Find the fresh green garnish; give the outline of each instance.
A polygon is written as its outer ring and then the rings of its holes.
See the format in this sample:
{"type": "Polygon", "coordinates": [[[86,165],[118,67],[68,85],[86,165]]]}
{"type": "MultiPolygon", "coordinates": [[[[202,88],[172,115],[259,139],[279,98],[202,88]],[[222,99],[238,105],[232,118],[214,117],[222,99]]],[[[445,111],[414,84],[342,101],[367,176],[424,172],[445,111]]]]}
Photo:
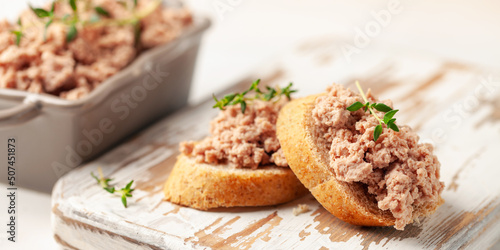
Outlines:
{"type": "MultiPolygon", "coordinates": [[[[44,9],[40,8],[35,8],[31,6],[30,7],[33,12],[34,12],[37,17],[42,18],[49,17],[51,14],[52,13],[44,9]]],[[[54,4],[53,5],[54,7],[54,4]]]]}
{"type": "Polygon", "coordinates": [[[134,181],[132,180],[125,186],[127,187],[123,188],[116,192],[121,194],[121,199],[122,203],[126,208],[127,206],[127,197],[132,197],[132,194],[131,194],[134,190],[135,189],[131,189],[131,187],[134,181]]]}
{"type": "MultiPolygon", "coordinates": [[[[84,20],[80,15],[80,10],[77,4],[77,0],[53,0],[50,10],[39,8],[29,7],[37,17],[43,21],[44,25],[44,39],[45,41],[48,28],[54,23],[59,23],[66,26],[66,42],[71,42],[77,37],[79,29],[87,26],[96,25],[98,26],[103,25],[110,26],[114,25],[119,26],[130,25],[134,27],[135,41],[136,46],[140,41],[140,33],[141,31],[140,20],[151,14],[157,7],[161,5],[162,0],[158,0],[152,1],[149,5],[138,11],[136,0],[133,1],[133,8],[128,10],[131,12],[130,17],[123,19],[102,19],[99,17],[111,17],[110,12],[101,6],[92,6],[92,1],[87,1],[87,5],[84,9],[92,10],[96,13],[91,14],[88,19],[84,20]],[[55,15],[56,2],[58,4],[63,2],[67,3],[71,7],[72,13],[59,17],[55,15]]],[[[10,32],[15,35],[16,40],[15,41],[16,45],[19,46],[25,27],[19,22],[19,30],[14,30],[10,32]]]]}
{"type": "MultiPolygon", "coordinates": [[[[31,9],[38,18],[42,19],[46,19],[46,21],[44,25],[44,32],[43,36],[45,41],[46,39],[46,37],[47,31],[49,27],[53,22],[54,20],[55,2],[53,2],[50,10],[46,10],[41,8],[35,8],[31,6],[30,7],[31,9]]],[[[22,26],[20,23],[19,25],[22,27],[22,26]]]]}
{"type": "Polygon", "coordinates": [[[278,87],[276,88],[266,86],[266,90],[262,91],[258,86],[260,82],[260,79],[258,79],[252,83],[249,89],[241,93],[229,94],[218,100],[214,94],[213,97],[216,103],[212,108],[219,108],[220,110],[224,110],[226,106],[235,105],[240,104],[242,113],[245,112],[248,101],[257,100],[270,101],[274,99],[275,102],[280,101],[281,96],[285,96],[290,100],[292,93],[297,92],[297,90],[290,89],[294,83],[290,82],[287,87],[283,88],[278,87]],[[252,97],[247,97],[246,95],[252,91],[256,94],[252,97]]]}
{"type": "Polygon", "coordinates": [[[16,38],[15,43],[18,47],[19,46],[21,39],[23,35],[23,31],[22,22],[20,18],[19,18],[17,22],[17,23],[19,27],[19,29],[17,30],[13,30],[10,32],[14,34],[16,38]]]}
{"type": "Polygon", "coordinates": [[[76,27],[75,24],[71,24],[68,28],[67,30],[66,39],[67,42],[70,42],[76,38],[78,32],[76,27]]]}
{"type": "Polygon", "coordinates": [[[69,0],[69,3],[72,9],[76,14],[77,10],[76,0],[69,0]]]}
{"type": "Polygon", "coordinates": [[[393,118],[394,116],[399,110],[394,110],[390,107],[382,103],[372,103],[368,102],[367,98],[360,85],[358,81],[356,81],[356,85],[365,103],[357,102],[354,103],[347,108],[347,110],[353,112],[363,108],[365,112],[368,111],[380,122],[375,128],[373,136],[373,140],[376,142],[383,131],[383,124],[387,125],[387,128],[391,129],[396,132],[400,132],[398,126],[395,124],[396,118],[393,118]],[[374,111],[374,109],[381,112],[385,113],[383,119],[380,119],[374,111]]]}
{"type": "Polygon", "coordinates": [[[107,17],[111,17],[110,13],[102,7],[98,6],[94,8],[96,12],[100,15],[107,17]]]}
{"type": "Polygon", "coordinates": [[[115,187],[110,185],[109,182],[113,179],[105,178],[104,177],[102,171],[102,170],[99,166],[98,170],[99,176],[98,178],[93,172],[91,172],[91,176],[96,180],[98,185],[100,185],[103,189],[112,194],[116,194],[120,196],[121,196],[121,201],[125,208],[127,208],[127,197],[132,197],[132,193],[135,189],[131,189],[131,187],[134,181],[132,180],[123,188],[119,190],[116,190],[115,187]]]}

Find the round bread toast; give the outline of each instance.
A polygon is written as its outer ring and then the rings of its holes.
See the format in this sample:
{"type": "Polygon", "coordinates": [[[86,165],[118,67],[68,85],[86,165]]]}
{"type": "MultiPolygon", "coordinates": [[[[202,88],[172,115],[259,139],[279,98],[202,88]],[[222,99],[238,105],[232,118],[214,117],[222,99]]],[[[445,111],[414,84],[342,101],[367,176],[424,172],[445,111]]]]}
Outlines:
{"type": "MultiPolygon", "coordinates": [[[[349,183],[337,180],[333,171],[329,169],[328,151],[324,148],[319,148],[312,137],[313,121],[311,115],[316,98],[321,94],[293,100],[281,109],[277,123],[277,135],[289,166],[300,180],[311,192],[316,199],[331,213],[341,220],[355,225],[372,226],[391,226],[395,224],[395,219],[389,210],[382,210],[378,208],[375,198],[368,193],[366,186],[360,183],[349,183]]],[[[442,197],[437,204],[427,204],[421,207],[413,207],[413,219],[433,213],[443,202],[442,197]]]]}
{"type": "Polygon", "coordinates": [[[181,154],[178,159],[164,186],[164,192],[166,200],[178,204],[191,207],[202,210],[207,210],[212,208],[225,207],[259,206],[274,205],[287,202],[295,199],[309,192],[308,191],[289,168],[281,167],[274,165],[261,166],[257,169],[241,168],[235,168],[228,165],[219,164],[217,165],[212,164],[198,163],[191,157],[181,154]]]}

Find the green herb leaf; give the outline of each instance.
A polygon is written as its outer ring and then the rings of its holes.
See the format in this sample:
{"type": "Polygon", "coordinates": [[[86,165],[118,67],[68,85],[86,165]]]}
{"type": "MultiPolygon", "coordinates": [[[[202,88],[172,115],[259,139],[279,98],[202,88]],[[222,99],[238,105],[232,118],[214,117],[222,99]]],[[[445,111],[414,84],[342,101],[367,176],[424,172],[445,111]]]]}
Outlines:
{"type": "Polygon", "coordinates": [[[393,109],[388,106],[382,103],[376,103],[375,105],[374,103],[374,108],[379,111],[384,112],[388,112],[392,110],[393,109]]]}
{"type": "Polygon", "coordinates": [[[286,96],[288,100],[291,100],[291,93],[297,92],[297,90],[293,90],[289,89],[293,86],[293,84],[291,81],[288,86],[287,84],[287,87],[286,87],[282,89],[281,90],[282,94],[286,96]]]}
{"type": "Polygon", "coordinates": [[[22,23],[21,18],[18,18],[17,24],[20,26],[22,26],[22,23]]]}
{"type": "Polygon", "coordinates": [[[126,185],[126,187],[121,189],[120,192],[122,195],[122,202],[125,207],[127,207],[127,202],[126,197],[132,197],[131,191],[132,193],[134,190],[135,189],[131,189],[132,183],[133,185],[133,180],[126,185]]]}
{"type": "Polygon", "coordinates": [[[91,175],[104,190],[112,194],[119,193],[120,196],[121,194],[121,199],[124,206],[127,207],[127,202],[126,197],[132,197],[132,193],[135,189],[131,189],[132,183],[133,185],[134,180],[132,180],[123,188],[118,191],[114,187],[109,185],[109,183],[112,179],[107,178],[107,179],[104,178],[102,172],[101,168],[99,167],[98,169],[100,177],[95,176],[92,171],[91,175]]]}
{"type": "Polygon", "coordinates": [[[108,17],[111,17],[110,13],[103,8],[99,6],[97,6],[96,8],[95,6],[95,11],[100,15],[108,17]]]}
{"type": "Polygon", "coordinates": [[[364,105],[360,102],[356,102],[354,103],[348,107],[347,106],[347,110],[353,112],[358,110],[364,107],[364,105]]]}
{"type": "Polygon", "coordinates": [[[50,19],[45,25],[45,29],[46,29],[53,23],[53,19],[50,19]]]}
{"type": "Polygon", "coordinates": [[[388,128],[389,128],[396,132],[399,132],[399,128],[398,127],[394,122],[391,122],[387,124],[388,128]]]}
{"type": "Polygon", "coordinates": [[[127,184],[125,188],[126,190],[130,190],[130,188],[134,181],[133,180],[131,181],[127,184]]]}
{"type": "Polygon", "coordinates": [[[134,0],[134,7],[136,7],[138,3],[138,1],[136,0],[134,0]]]}
{"type": "Polygon", "coordinates": [[[95,176],[93,172],[91,172],[91,176],[96,180],[99,185],[100,183],[100,179],[96,176],[95,176]]]}
{"type": "Polygon", "coordinates": [[[384,123],[386,123],[387,124],[399,110],[395,109],[397,110],[392,110],[386,113],[383,118],[384,123]]]}
{"type": "Polygon", "coordinates": [[[68,42],[68,43],[72,41],[76,38],[78,30],[77,32],[77,30],[75,24],[71,24],[68,29],[67,31],[66,38],[66,42],[68,42]]]}
{"type": "Polygon", "coordinates": [[[16,30],[10,32],[14,34],[16,39],[15,38],[15,43],[18,47],[20,44],[20,42],[23,35],[21,31],[14,31],[16,30]]]}
{"type": "Polygon", "coordinates": [[[247,103],[243,101],[242,103],[241,101],[241,111],[244,115],[246,108],[247,104],[245,104],[247,103]]]}
{"type": "Polygon", "coordinates": [[[43,9],[39,8],[34,8],[30,6],[30,7],[37,17],[42,18],[48,17],[50,16],[50,12],[47,11],[43,9]]]}
{"type": "Polygon", "coordinates": [[[17,34],[16,33],[16,38],[15,43],[18,47],[19,46],[21,41],[22,35],[21,33],[17,34]]]}
{"type": "Polygon", "coordinates": [[[291,93],[298,91],[291,89],[293,83],[289,83],[288,87],[282,88],[274,88],[267,86],[266,88],[267,92],[262,92],[258,86],[260,79],[258,79],[251,84],[250,88],[241,93],[228,94],[219,100],[213,94],[213,98],[216,102],[212,108],[218,108],[223,111],[226,106],[240,104],[242,113],[244,113],[247,107],[247,100],[257,100],[270,101],[277,96],[277,100],[282,96],[286,96],[289,100],[291,93]],[[251,98],[244,96],[252,91],[255,91],[255,96],[251,98]]]}
{"type": "Polygon", "coordinates": [[[264,95],[264,100],[267,101],[271,100],[274,96],[275,98],[276,92],[276,90],[274,88],[268,87],[267,88],[269,92],[265,94],[264,95]]]}
{"type": "Polygon", "coordinates": [[[122,204],[123,204],[126,209],[127,207],[127,201],[126,196],[124,193],[121,198],[122,204]]]}
{"type": "Polygon", "coordinates": [[[244,95],[247,93],[243,92],[242,94],[235,94],[235,96],[232,102],[228,104],[232,105],[235,105],[239,103],[245,102],[245,100],[244,95]]]}
{"type": "MultiPolygon", "coordinates": [[[[260,84],[261,79],[258,79],[252,83],[250,89],[249,87],[249,91],[253,91],[252,90],[256,92],[257,93],[261,93],[260,89],[258,87],[259,82],[260,84]]],[[[246,92],[248,92],[247,90],[246,92]]]]}
{"type": "Polygon", "coordinates": [[[109,183],[112,179],[101,179],[100,181],[100,185],[104,188],[106,188],[110,186],[109,183]]]}
{"type": "Polygon", "coordinates": [[[55,0],[52,4],[51,9],[51,11],[50,11],[52,15],[54,14],[56,1],[55,0]]]}
{"type": "Polygon", "coordinates": [[[224,108],[222,101],[219,101],[216,97],[214,93],[213,95],[213,99],[214,99],[216,103],[215,104],[212,108],[219,108],[221,110],[225,109],[224,108]]]}
{"type": "Polygon", "coordinates": [[[374,135],[374,141],[376,142],[383,131],[383,128],[381,124],[380,124],[376,126],[374,132],[373,137],[374,135]]]}
{"type": "Polygon", "coordinates": [[[45,25],[45,26],[43,37],[45,42],[47,35],[47,31],[50,25],[52,24],[53,20],[54,19],[50,19],[45,25]]]}
{"type": "Polygon", "coordinates": [[[224,98],[227,102],[228,103],[232,101],[236,95],[237,94],[227,94],[229,95],[225,95],[224,98]]]}
{"type": "Polygon", "coordinates": [[[76,0],[69,0],[69,3],[73,11],[75,12],[77,11],[77,7],[76,0]]]}
{"type": "Polygon", "coordinates": [[[375,127],[373,135],[374,141],[376,142],[383,131],[383,124],[386,124],[388,128],[394,131],[399,132],[399,128],[395,123],[396,119],[392,117],[400,110],[394,110],[390,107],[382,103],[372,103],[368,102],[368,98],[367,98],[358,82],[356,80],[356,85],[358,89],[361,96],[366,103],[364,105],[360,102],[356,102],[347,108],[347,110],[352,112],[358,110],[363,107],[365,112],[368,111],[372,115],[378,120],[379,124],[375,127]],[[382,119],[375,113],[374,109],[385,113],[382,119]]]}

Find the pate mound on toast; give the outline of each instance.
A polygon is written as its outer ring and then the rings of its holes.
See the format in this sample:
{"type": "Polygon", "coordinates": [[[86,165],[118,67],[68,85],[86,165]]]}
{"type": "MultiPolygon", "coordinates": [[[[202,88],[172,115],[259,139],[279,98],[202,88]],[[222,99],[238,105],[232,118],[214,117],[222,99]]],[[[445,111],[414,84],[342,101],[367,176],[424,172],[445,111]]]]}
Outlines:
{"type": "MultiPolygon", "coordinates": [[[[417,218],[431,214],[445,201],[440,196],[444,185],[439,179],[439,162],[432,152],[433,148],[428,144],[418,144],[418,137],[409,126],[399,126],[399,133],[385,127],[379,138],[374,137],[374,131],[379,122],[368,112],[363,109],[351,112],[346,109],[356,101],[365,103],[361,96],[339,85],[334,85],[327,88],[327,93],[310,96],[292,101],[282,108],[277,123],[277,135],[290,168],[321,204],[336,217],[351,224],[367,226],[393,226],[400,230],[417,218]]],[[[368,92],[368,101],[375,102],[375,98],[368,92]]],[[[392,108],[392,103],[388,100],[382,103],[392,108]]],[[[373,111],[381,117],[382,113],[373,111]]]]}
{"type": "Polygon", "coordinates": [[[182,142],[180,146],[181,153],[164,187],[164,193],[167,201],[203,210],[220,207],[256,206],[275,205],[293,200],[309,192],[289,168],[276,135],[276,123],[279,111],[288,101],[285,97],[272,100],[272,95],[265,100],[255,100],[221,107],[222,111],[211,123],[210,136],[200,141],[195,141],[182,142]]]}

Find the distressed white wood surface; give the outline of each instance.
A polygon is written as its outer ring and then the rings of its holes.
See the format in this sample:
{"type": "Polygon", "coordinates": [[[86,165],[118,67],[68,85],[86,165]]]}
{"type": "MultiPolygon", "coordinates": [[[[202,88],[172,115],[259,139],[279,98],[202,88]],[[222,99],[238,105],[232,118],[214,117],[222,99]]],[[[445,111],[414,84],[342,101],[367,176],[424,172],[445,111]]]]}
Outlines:
{"type": "MultiPolygon", "coordinates": [[[[500,150],[500,76],[498,72],[426,56],[393,50],[365,50],[348,64],[339,52],[335,39],[323,38],[306,42],[279,60],[263,66],[253,76],[262,78],[265,84],[284,84],[292,80],[300,91],[300,96],[321,92],[333,81],[351,86],[357,78],[365,88],[371,87],[375,95],[383,99],[391,98],[399,110],[398,121],[412,126],[419,131],[422,141],[432,142],[441,164],[441,174],[446,186],[442,196],[446,202],[433,215],[400,231],[390,228],[373,228],[353,226],[336,219],[309,195],[292,202],[276,206],[249,208],[216,209],[206,212],[179,206],[163,201],[162,187],[175,161],[179,141],[200,139],[207,134],[209,121],[218,111],[211,109],[211,101],[181,111],[155,124],[100,158],[71,172],[59,180],[53,191],[52,225],[56,240],[66,248],[126,249],[131,248],[160,249],[201,248],[278,249],[364,249],[393,248],[408,249],[435,248],[454,249],[459,248],[482,249],[492,246],[500,237],[500,167],[498,161],[500,150]],[[100,189],[90,175],[99,166],[103,168],[104,174],[120,187],[133,178],[136,190],[127,209],[123,208],[119,199],[100,189]],[[308,204],[312,210],[298,216],[292,215],[292,209],[299,204],[308,204]]],[[[235,85],[235,89],[247,88],[249,79],[235,85]]]]}

